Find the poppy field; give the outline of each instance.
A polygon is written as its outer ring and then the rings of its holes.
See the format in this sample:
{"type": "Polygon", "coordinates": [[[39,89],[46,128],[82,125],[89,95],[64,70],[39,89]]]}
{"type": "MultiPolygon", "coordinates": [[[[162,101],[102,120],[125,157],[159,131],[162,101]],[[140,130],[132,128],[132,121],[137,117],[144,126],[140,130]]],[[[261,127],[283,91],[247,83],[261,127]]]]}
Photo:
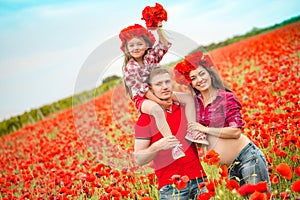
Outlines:
{"type": "MultiPolygon", "coordinates": [[[[49,199],[53,200],[70,199],[99,199],[103,200],[118,199],[141,199],[145,200],[158,199],[158,192],[156,188],[156,179],[151,166],[140,167],[133,161],[134,124],[138,116],[133,104],[126,96],[122,83],[92,100],[69,109],[52,114],[39,122],[28,125],[13,133],[0,137],[0,199],[49,199]]],[[[263,182],[256,185],[247,184],[240,188],[236,182],[228,180],[227,166],[219,165],[217,152],[210,151],[199,158],[206,170],[208,177],[207,182],[198,186],[206,187],[208,191],[200,196],[199,199],[247,199],[255,200],[276,199],[300,199],[300,80],[300,23],[298,22],[241,41],[209,52],[211,57],[225,81],[229,83],[243,105],[242,113],[245,124],[243,131],[263,152],[267,159],[272,187],[272,192],[263,182]]],[[[188,177],[173,176],[174,184],[178,189],[183,187],[188,177]]],[[[183,89],[177,85],[177,89],[183,89]]]]}

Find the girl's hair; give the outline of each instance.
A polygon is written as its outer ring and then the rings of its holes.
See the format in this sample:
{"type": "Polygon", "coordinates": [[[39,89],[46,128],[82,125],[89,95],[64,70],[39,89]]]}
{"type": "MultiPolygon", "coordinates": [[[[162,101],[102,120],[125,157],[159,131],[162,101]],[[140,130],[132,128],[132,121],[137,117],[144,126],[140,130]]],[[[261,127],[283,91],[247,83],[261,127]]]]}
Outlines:
{"type": "MultiPolygon", "coordinates": [[[[128,50],[127,43],[128,45],[128,41],[125,41],[124,46],[124,60],[122,68],[123,77],[124,77],[125,69],[126,66],[130,60],[130,59],[134,59],[130,54],[128,50]]],[[[152,45],[153,45],[151,41],[148,36],[143,35],[139,37],[137,36],[135,37],[140,38],[144,40],[148,46],[148,48],[145,52],[143,56],[143,59],[146,54],[147,54],[148,50],[152,49],[152,45]]],[[[124,86],[126,90],[126,94],[129,95],[132,100],[132,96],[130,88],[127,86],[124,80],[123,78],[123,80],[124,86]]]]}
{"type": "MultiPolygon", "coordinates": [[[[207,67],[200,65],[202,67],[208,72],[211,78],[211,82],[212,86],[213,87],[217,89],[222,89],[227,91],[232,92],[232,91],[228,84],[223,80],[215,68],[211,67],[207,67]]],[[[193,88],[191,82],[190,85],[191,89],[193,89],[197,95],[201,92],[196,89],[197,88],[193,88]]]]}

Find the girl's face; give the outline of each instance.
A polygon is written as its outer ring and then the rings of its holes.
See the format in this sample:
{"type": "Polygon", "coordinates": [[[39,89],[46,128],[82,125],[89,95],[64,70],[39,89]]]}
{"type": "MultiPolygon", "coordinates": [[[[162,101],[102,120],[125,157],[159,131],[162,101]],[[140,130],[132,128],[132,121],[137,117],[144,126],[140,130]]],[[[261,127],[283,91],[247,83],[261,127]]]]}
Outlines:
{"type": "Polygon", "coordinates": [[[190,76],[192,87],[196,89],[201,92],[208,90],[211,86],[212,88],[211,81],[211,77],[207,70],[206,71],[203,67],[199,66],[197,69],[190,71],[190,76]]]}
{"type": "Polygon", "coordinates": [[[145,53],[145,52],[148,48],[148,46],[144,39],[140,37],[134,37],[134,38],[128,41],[127,46],[129,52],[132,57],[136,59],[142,59],[142,58],[145,53]]]}

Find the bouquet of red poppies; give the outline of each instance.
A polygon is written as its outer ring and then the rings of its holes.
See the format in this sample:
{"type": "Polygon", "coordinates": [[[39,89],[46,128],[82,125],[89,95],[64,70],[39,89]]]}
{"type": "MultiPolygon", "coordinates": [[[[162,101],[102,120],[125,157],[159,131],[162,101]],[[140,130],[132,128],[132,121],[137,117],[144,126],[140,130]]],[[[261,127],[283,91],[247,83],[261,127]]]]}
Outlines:
{"type": "Polygon", "coordinates": [[[161,4],[157,3],[156,3],[154,7],[146,6],[142,12],[142,20],[145,20],[146,24],[146,27],[149,29],[155,29],[158,27],[158,23],[163,21],[167,21],[167,13],[166,11],[161,4]]]}

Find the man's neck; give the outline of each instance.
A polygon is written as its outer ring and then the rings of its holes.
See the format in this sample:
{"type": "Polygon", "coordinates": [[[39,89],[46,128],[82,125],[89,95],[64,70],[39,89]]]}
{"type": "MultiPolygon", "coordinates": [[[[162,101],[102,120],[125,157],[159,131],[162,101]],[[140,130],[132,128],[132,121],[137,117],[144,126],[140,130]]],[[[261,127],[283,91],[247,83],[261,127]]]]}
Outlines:
{"type": "Polygon", "coordinates": [[[166,101],[171,101],[172,103],[169,107],[168,107],[163,108],[167,111],[171,112],[172,111],[173,101],[172,97],[171,99],[165,100],[166,101]]]}

